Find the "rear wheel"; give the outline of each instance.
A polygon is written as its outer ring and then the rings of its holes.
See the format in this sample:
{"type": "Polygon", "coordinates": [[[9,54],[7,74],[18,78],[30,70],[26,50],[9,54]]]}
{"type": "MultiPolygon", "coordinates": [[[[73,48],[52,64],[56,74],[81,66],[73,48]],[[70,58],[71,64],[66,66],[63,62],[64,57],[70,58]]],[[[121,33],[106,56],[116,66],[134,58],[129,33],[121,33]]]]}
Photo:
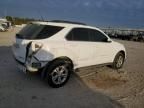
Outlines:
{"type": "Polygon", "coordinates": [[[118,69],[122,68],[122,67],[124,63],[125,57],[123,53],[119,52],[115,57],[114,61],[113,62],[112,66],[114,69],[118,69]]]}
{"type": "Polygon", "coordinates": [[[71,65],[62,60],[57,60],[55,61],[50,65],[48,67],[45,71],[47,72],[46,76],[46,80],[51,87],[56,88],[60,87],[66,84],[67,81],[69,80],[72,69],[72,67],[70,66],[71,65]]]}

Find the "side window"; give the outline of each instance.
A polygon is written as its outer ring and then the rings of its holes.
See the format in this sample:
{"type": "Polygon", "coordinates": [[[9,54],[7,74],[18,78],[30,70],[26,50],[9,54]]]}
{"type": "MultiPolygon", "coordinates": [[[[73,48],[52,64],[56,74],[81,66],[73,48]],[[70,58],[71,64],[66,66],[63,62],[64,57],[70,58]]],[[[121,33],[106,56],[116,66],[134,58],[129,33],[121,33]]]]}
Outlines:
{"type": "Polygon", "coordinates": [[[39,39],[41,39],[48,38],[57,33],[61,30],[63,29],[63,27],[51,26],[47,26],[49,25],[43,27],[43,28],[39,33],[36,38],[39,39]]]}
{"type": "Polygon", "coordinates": [[[69,32],[66,37],[67,40],[72,41],[73,39],[73,30],[69,32]]]}
{"type": "Polygon", "coordinates": [[[65,27],[54,26],[48,25],[34,24],[29,24],[26,26],[18,33],[17,38],[24,39],[43,39],[48,38],[54,35],[63,29],[65,27]]]}
{"type": "Polygon", "coordinates": [[[90,37],[90,41],[97,42],[106,42],[107,40],[107,38],[104,34],[99,31],[90,29],[89,32],[90,37]]]}
{"type": "Polygon", "coordinates": [[[76,41],[89,41],[89,34],[87,29],[83,28],[74,28],[66,37],[66,39],[76,41]]]}

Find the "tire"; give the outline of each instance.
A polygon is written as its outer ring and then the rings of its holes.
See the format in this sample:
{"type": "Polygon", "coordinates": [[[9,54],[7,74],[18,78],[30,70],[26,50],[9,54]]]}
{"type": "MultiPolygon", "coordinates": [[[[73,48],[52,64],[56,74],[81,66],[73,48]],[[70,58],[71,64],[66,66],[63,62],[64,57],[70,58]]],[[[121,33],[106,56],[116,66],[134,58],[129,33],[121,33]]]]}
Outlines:
{"type": "Polygon", "coordinates": [[[72,69],[71,65],[66,62],[67,61],[61,60],[57,60],[53,62],[51,63],[53,64],[51,64],[46,68],[45,73],[46,71],[46,76],[45,78],[47,82],[51,87],[56,88],[62,87],[62,86],[66,84],[70,77],[70,75],[73,69],[72,69]]]}
{"type": "Polygon", "coordinates": [[[124,63],[125,57],[125,55],[123,53],[119,52],[115,57],[114,62],[113,60],[112,68],[117,69],[118,69],[122,68],[124,63]]]}

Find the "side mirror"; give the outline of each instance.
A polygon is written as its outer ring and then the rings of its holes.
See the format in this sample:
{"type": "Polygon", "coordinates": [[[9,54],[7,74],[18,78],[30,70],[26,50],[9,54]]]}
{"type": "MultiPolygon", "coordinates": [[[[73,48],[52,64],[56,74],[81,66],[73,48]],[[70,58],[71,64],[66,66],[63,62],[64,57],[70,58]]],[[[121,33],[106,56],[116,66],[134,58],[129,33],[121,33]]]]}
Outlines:
{"type": "Polygon", "coordinates": [[[110,43],[112,42],[112,40],[108,38],[107,37],[107,42],[110,43]]]}

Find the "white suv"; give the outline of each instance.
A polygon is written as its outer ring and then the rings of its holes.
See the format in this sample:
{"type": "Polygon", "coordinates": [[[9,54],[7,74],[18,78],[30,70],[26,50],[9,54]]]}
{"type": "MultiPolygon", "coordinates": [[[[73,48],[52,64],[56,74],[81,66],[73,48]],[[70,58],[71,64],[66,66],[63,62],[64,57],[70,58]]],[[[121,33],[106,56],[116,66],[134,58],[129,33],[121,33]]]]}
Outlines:
{"type": "Polygon", "coordinates": [[[118,69],[122,67],[126,57],[126,52],[124,46],[110,39],[104,32],[97,28],[77,23],[62,21],[64,22],[56,21],[50,22],[33,22],[29,24],[25,27],[17,34],[16,35],[16,41],[13,46],[13,50],[14,56],[16,60],[18,63],[19,68],[23,70],[25,72],[39,72],[39,70],[41,70],[41,74],[44,79],[47,79],[48,84],[53,87],[60,87],[64,85],[68,80],[72,71],[77,68],[101,64],[112,65],[113,68],[118,69]]]}

